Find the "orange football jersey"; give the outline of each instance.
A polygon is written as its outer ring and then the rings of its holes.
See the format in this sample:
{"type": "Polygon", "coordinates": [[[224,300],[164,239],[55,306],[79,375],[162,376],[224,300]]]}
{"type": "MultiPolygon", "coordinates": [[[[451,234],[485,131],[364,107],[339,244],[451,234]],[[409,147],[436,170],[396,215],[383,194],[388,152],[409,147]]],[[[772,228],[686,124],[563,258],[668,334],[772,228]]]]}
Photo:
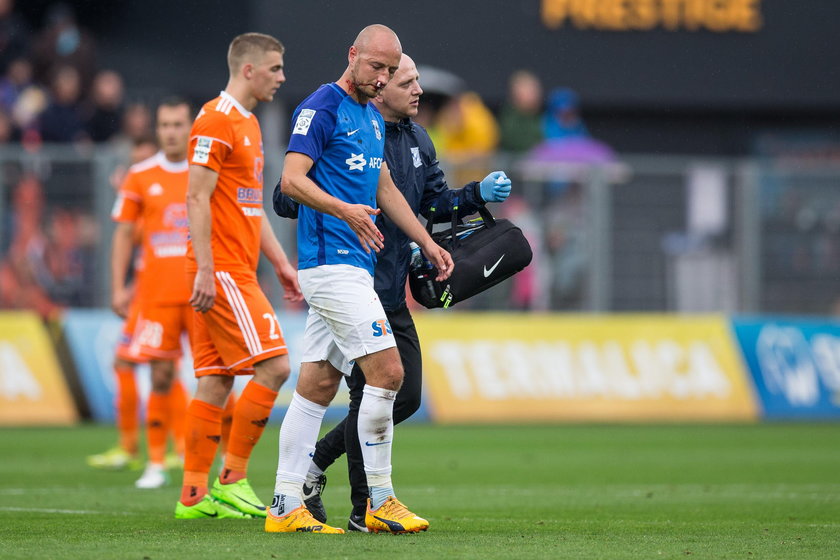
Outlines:
{"type": "Polygon", "coordinates": [[[168,305],[188,302],[191,293],[186,274],[186,251],[189,231],[186,204],[188,165],[186,161],[170,163],[161,152],[154,156],[131,167],[120,189],[112,213],[113,220],[119,222],[142,223],[142,241],[143,271],[138,280],[137,296],[143,303],[168,305]]]}
{"type": "MultiPolygon", "coordinates": [[[[226,92],[221,92],[220,96],[206,103],[197,116],[192,128],[188,156],[189,164],[207,167],[219,173],[216,187],[211,197],[211,247],[215,269],[227,271],[255,271],[258,265],[260,246],[260,233],[263,211],[263,153],[260,127],[256,117],[226,92]]],[[[193,248],[190,242],[187,255],[189,271],[197,270],[193,248]]]]}

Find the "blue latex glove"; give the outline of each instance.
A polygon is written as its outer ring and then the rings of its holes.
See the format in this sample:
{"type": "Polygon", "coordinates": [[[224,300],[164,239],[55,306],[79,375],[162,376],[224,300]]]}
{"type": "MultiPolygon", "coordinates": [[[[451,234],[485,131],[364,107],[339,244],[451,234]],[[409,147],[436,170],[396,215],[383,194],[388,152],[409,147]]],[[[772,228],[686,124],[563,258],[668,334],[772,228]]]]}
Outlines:
{"type": "Polygon", "coordinates": [[[491,173],[480,182],[480,193],[485,202],[502,202],[507,199],[511,191],[511,181],[503,171],[495,171],[491,173]]]}

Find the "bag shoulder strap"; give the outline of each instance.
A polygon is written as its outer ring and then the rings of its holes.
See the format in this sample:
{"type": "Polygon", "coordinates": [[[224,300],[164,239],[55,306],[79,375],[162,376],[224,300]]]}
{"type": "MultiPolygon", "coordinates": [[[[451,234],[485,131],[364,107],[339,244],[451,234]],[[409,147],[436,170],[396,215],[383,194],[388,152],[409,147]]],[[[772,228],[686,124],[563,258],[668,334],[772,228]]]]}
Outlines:
{"type": "Polygon", "coordinates": [[[459,221],[458,216],[459,205],[459,201],[458,197],[455,197],[451,214],[451,249],[454,250],[458,245],[459,241],[457,235],[457,226],[459,221]]]}
{"type": "Polygon", "coordinates": [[[478,212],[487,226],[488,228],[496,225],[496,221],[490,212],[485,205],[478,206],[478,212]]]}

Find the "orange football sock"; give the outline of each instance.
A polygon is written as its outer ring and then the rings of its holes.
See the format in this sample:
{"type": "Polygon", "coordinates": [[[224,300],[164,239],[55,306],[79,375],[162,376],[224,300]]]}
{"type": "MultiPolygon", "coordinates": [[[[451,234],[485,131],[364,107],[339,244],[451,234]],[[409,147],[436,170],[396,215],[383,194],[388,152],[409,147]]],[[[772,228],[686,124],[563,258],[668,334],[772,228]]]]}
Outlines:
{"type": "Polygon", "coordinates": [[[171,386],[170,391],[167,396],[171,433],[174,448],[177,454],[182,457],[184,456],[184,440],[185,434],[186,412],[189,399],[187,392],[181,380],[176,377],[171,386]]]}
{"type": "Polygon", "coordinates": [[[154,392],[150,393],[147,404],[146,425],[149,462],[160,465],[164,463],[166,448],[166,444],[169,422],[168,395],[154,392]]]}
{"type": "Polygon", "coordinates": [[[221,421],[222,409],[198,399],[193,399],[187,408],[185,441],[186,447],[184,471],[184,479],[181,497],[181,502],[185,505],[192,505],[201,500],[208,491],[208,475],[221,438],[221,421]]]}
{"type": "Polygon", "coordinates": [[[138,392],[133,367],[115,366],[114,370],[116,379],[116,421],[119,437],[119,446],[132,455],[136,455],[138,451],[138,434],[139,430],[138,407],[138,392]]]}
{"type": "Polygon", "coordinates": [[[221,482],[225,484],[233,483],[245,477],[249,460],[254,447],[259,440],[269,419],[270,414],[278,393],[251,380],[246,386],[240,396],[234,412],[229,442],[222,471],[221,482]]]}
{"type": "Polygon", "coordinates": [[[233,419],[233,415],[237,400],[237,399],[232,391],[229,395],[224,408],[222,416],[221,437],[221,449],[223,454],[226,452],[230,438],[230,432],[233,419]]]}

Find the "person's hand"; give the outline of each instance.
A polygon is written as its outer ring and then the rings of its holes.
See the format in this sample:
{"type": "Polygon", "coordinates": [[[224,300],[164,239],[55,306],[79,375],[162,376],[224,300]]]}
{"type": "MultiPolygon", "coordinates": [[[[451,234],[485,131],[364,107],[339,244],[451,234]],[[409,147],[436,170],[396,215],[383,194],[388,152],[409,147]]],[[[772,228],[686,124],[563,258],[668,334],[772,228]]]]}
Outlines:
{"type": "Polygon", "coordinates": [[[276,268],[275,272],[280,282],[284,289],[283,299],[293,302],[300,302],[303,298],[297,275],[297,271],[290,263],[286,263],[276,268]]]}
{"type": "Polygon", "coordinates": [[[384,247],[383,236],[370,217],[372,215],[379,215],[381,211],[362,204],[348,204],[343,209],[338,217],[348,223],[350,227],[357,235],[360,243],[365,251],[369,254],[371,249],[378,252],[384,247]]]}
{"type": "Polygon", "coordinates": [[[510,194],[512,188],[510,180],[503,171],[494,171],[485,177],[480,183],[480,193],[485,202],[502,202],[507,199],[510,194]]]}
{"type": "Polygon", "coordinates": [[[436,279],[438,281],[446,280],[451,274],[454,268],[454,263],[449,253],[441,247],[435,243],[430,238],[426,245],[422,246],[422,251],[427,260],[434,265],[438,272],[436,279]]]}
{"type": "Polygon", "coordinates": [[[120,317],[124,319],[127,317],[128,311],[133,295],[133,290],[124,288],[114,291],[111,304],[113,311],[120,317]]]}
{"type": "Polygon", "coordinates": [[[198,312],[204,313],[213,307],[215,299],[215,283],[213,271],[203,271],[199,269],[196,275],[194,282],[193,291],[189,301],[190,305],[198,312]]]}

